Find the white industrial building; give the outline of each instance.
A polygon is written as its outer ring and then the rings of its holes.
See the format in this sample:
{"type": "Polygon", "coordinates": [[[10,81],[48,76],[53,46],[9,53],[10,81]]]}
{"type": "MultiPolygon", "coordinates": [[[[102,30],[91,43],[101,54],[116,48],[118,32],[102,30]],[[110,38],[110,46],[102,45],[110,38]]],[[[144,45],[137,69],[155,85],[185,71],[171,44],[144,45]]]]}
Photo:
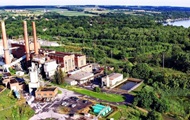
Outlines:
{"type": "Polygon", "coordinates": [[[94,79],[94,74],[89,72],[79,71],[81,72],[78,72],[75,74],[70,75],[69,78],[78,82],[78,84],[83,84],[89,81],[94,79]]]}
{"type": "Polygon", "coordinates": [[[113,73],[111,74],[106,76],[102,78],[102,82],[104,82],[108,88],[109,87],[110,87],[116,84],[116,83],[121,81],[122,79],[123,81],[123,74],[117,73],[113,73]]]}
{"type": "Polygon", "coordinates": [[[55,76],[55,71],[57,70],[57,66],[58,66],[56,62],[56,60],[49,60],[45,62],[44,67],[44,71],[46,75],[46,78],[49,78],[53,76],[54,74],[55,76]]]}

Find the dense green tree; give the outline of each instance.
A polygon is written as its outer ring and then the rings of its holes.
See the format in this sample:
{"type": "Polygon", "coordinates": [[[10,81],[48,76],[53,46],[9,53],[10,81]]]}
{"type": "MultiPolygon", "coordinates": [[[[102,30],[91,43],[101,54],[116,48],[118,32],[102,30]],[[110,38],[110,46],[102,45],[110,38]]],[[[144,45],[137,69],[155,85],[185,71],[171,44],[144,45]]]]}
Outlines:
{"type": "Polygon", "coordinates": [[[163,118],[161,114],[155,111],[150,111],[152,112],[149,112],[147,116],[147,120],[163,120],[163,118]]]}
{"type": "Polygon", "coordinates": [[[146,89],[142,89],[142,91],[137,94],[134,100],[133,105],[137,105],[137,106],[145,108],[150,109],[150,108],[162,113],[164,113],[168,111],[170,107],[168,104],[168,101],[160,96],[156,93],[152,91],[147,91],[146,89]]]}
{"type": "Polygon", "coordinates": [[[156,101],[153,103],[153,109],[159,112],[164,113],[168,111],[169,109],[168,101],[165,100],[167,99],[160,99],[156,101]]]}
{"type": "Polygon", "coordinates": [[[136,78],[139,78],[147,80],[149,78],[151,69],[148,64],[144,63],[139,63],[141,64],[138,64],[135,66],[134,67],[132,70],[131,75],[136,78]]]}
{"type": "Polygon", "coordinates": [[[55,73],[54,77],[55,83],[59,85],[59,84],[63,84],[65,81],[64,77],[65,79],[65,73],[61,70],[63,69],[59,68],[58,69],[55,73]]]}

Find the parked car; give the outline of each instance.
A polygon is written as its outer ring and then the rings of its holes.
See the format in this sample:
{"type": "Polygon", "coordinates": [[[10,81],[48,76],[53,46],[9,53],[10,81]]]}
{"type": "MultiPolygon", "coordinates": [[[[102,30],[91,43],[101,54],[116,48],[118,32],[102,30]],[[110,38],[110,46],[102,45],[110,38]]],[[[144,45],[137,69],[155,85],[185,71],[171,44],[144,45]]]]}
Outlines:
{"type": "Polygon", "coordinates": [[[71,100],[77,101],[79,98],[75,97],[70,97],[71,100]]]}
{"type": "Polygon", "coordinates": [[[63,106],[69,106],[69,103],[67,103],[63,106]]]}
{"type": "Polygon", "coordinates": [[[83,103],[87,104],[85,103],[89,102],[87,100],[83,100],[83,103]]]}
{"type": "Polygon", "coordinates": [[[66,102],[64,102],[60,105],[64,106],[68,103],[66,102]]]}
{"type": "Polygon", "coordinates": [[[77,104],[72,104],[71,106],[73,109],[76,105],[77,104]]]}

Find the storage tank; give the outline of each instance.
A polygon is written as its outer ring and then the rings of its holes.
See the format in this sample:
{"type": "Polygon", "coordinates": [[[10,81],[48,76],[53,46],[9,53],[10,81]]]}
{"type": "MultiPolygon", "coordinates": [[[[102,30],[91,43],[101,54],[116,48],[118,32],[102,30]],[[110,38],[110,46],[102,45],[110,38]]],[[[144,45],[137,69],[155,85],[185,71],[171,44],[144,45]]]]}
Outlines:
{"type": "Polygon", "coordinates": [[[102,112],[102,115],[105,116],[105,112],[102,112]]]}
{"type": "Polygon", "coordinates": [[[37,83],[39,81],[38,78],[38,74],[36,65],[33,63],[32,62],[32,66],[29,68],[30,82],[33,83],[37,83]]]}
{"type": "Polygon", "coordinates": [[[111,109],[112,108],[108,107],[108,110],[111,111],[111,109]]]}
{"type": "Polygon", "coordinates": [[[96,104],[97,108],[98,107],[104,108],[105,106],[104,105],[96,104]]]}
{"type": "Polygon", "coordinates": [[[35,71],[30,71],[29,75],[30,73],[30,80],[33,84],[34,83],[38,82],[38,77],[37,70],[33,70],[35,71]]]}
{"type": "Polygon", "coordinates": [[[99,106],[94,106],[91,108],[96,109],[103,109],[105,107],[99,106]]]}

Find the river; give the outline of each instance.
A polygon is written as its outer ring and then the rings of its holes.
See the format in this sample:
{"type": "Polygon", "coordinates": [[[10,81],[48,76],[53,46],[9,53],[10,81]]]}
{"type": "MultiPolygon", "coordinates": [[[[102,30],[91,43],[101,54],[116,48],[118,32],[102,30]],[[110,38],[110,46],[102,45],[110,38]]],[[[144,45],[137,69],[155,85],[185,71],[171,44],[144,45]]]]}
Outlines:
{"type": "Polygon", "coordinates": [[[184,20],[180,21],[170,22],[163,25],[168,25],[166,24],[170,25],[177,26],[182,26],[186,28],[190,27],[190,20],[184,20]]]}

